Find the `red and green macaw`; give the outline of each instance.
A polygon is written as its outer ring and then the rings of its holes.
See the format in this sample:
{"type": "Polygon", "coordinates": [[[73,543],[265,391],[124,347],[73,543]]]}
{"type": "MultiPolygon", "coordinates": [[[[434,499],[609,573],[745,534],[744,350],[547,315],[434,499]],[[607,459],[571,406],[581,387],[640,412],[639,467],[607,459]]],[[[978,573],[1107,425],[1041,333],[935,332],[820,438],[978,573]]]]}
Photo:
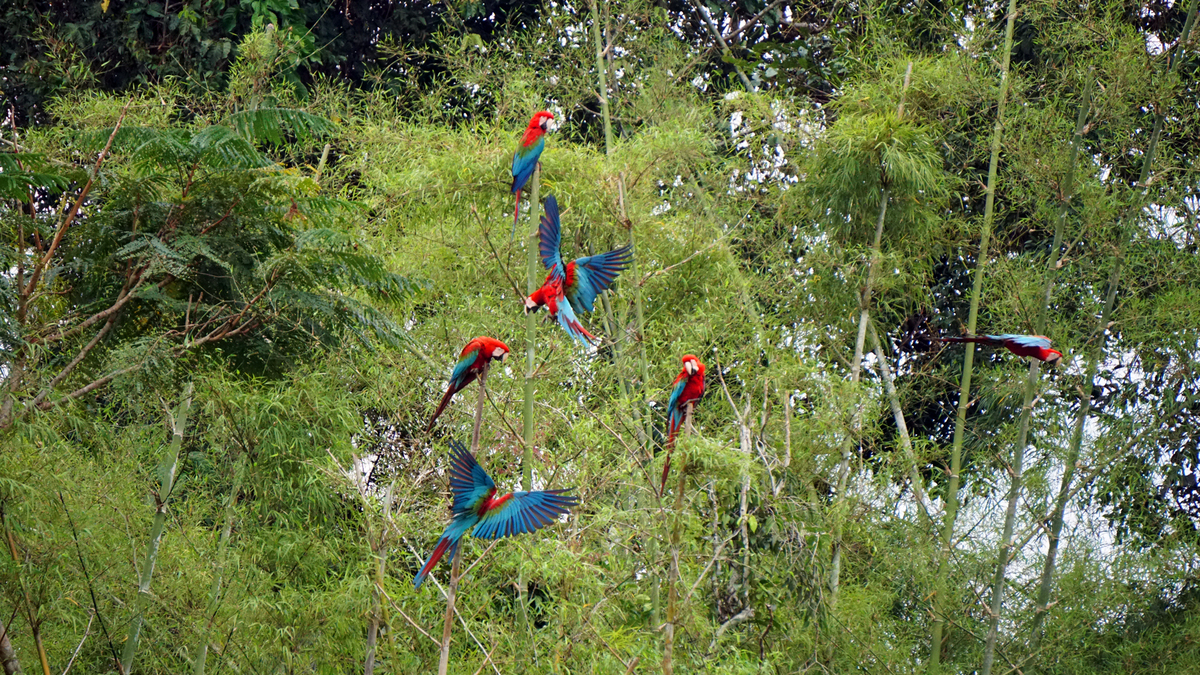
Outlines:
{"type": "Polygon", "coordinates": [[[705,388],[705,367],[695,355],[687,354],[682,357],[683,368],[673,383],[673,388],[668,401],[668,437],[666,445],[667,455],[664,466],[660,488],[660,495],[663,492],[669,472],[671,455],[678,430],[684,423],[688,404],[697,402],[702,398],[705,388]]]}
{"type": "Polygon", "coordinates": [[[598,338],[586,330],[580,323],[564,293],[562,279],[549,279],[532,294],[525,299],[525,313],[536,312],[543,306],[547,308],[551,316],[567,333],[571,337],[577,340],[586,348],[598,342],[598,338]]]}
{"type": "Polygon", "coordinates": [[[545,145],[545,133],[552,128],[553,115],[547,111],[540,111],[533,116],[520,140],[514,153],[511,172],[513,177],[511,193],[515,195],[514,221],[513,232],[514,236],[519,214],[520,193],[534,172],[545,145]]]}
{"type": "Polygon", "coordinates": [[[448,405],[454,395],[466,387],[477,378],[487,364],[498,358],[503,363],[510,350],[506,344],[491,337],[481,336],[470,341],[463,349],[451,374],[447,390],[429,423],[426,432],[432,430],[434,423],[448,405]]]}
{"type": "Polygon", "coordinates": [[[561,252],[561,231],[559,210],[554,196],[550,195],[546,198],[539,228],[539,251],[545,267],[550,272],[545,280],[558,279],[562,281],[565,296],[576,314],[592,313],[595,297],[609,288],[617,276],[631,262],[631,250],[629,246],[624,246],[606,253],[580,258],[564,264],[561,252]]]}
{"type": "Polygon", "coordinates": [[[452,520],[443,533],[430,557],[413,579],[414,587],[419,588],[430,571],[449,550],[451,562],[457,553],[460,540],[469,532],[476,538],[491,539],[533,532],[554,522],[579,502],[576,496],[564,494],[574,488],[529,492],[519,491],[498,496],[494,482],[461,443],[451,440],[452,456],[450,475],[450,487],[453,494],[452,520]]]}
{"type": "Polygon", "coordinates": [[[1055,365],[1063,356],[1061,352],[1050,348],[1051,340],[1044,336],[1037,336],[1009,334],[999,335],[968,335],[960,337],[946,338],[939,338],[941,342],[964,343],[977,343],[995,347],[1002,346],[1020,357],[1030,356],[1039,360],[1055,365]]]}

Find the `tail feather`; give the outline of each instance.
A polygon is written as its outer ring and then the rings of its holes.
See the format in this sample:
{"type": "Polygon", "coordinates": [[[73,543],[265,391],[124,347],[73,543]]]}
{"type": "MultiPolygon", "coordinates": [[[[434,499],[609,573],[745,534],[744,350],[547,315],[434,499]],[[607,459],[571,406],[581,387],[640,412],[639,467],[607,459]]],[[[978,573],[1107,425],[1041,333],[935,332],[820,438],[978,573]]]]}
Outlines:
{"type": "Polygon", "coordinates": [[[939,338],[937,339],[942,342],[959,343],[975,343],[991,345],[1001,344],[999,342],[986,336],[972,335],[967,335],[959,337],[939,338]]]}
{"type": "Polygon", "coordinates": [[[661,480],[659,493],[660,497],[665,493],[665,486],[669,473],[671,462],[671,458],[678,429],[678,424],[674,423],[674,419],[668,418],[668,438],[666,442],[665,447],[667,453],[665,461],[661,480]]]}
{"type": "Polygon", "coordinates": [[[428,560],[414,577],[413,582],[415,588],[419,588],[428,574],[436,565],[441,559],[448,549],[451,550],[451,561],[457,550],[457,540],[453,540],[447,537],[443,537],[439,542],[428,560]]]}
{"type": "Polygon", "coordinates": [[[432,431],[436,419],[443,413],[455,394],[475,379],[474,374],[470,373],[461,386],[456,387],[453,381],[450,383],[444,396],[434,413],[426,429],[426,433],[432,431]]]}
{"type": "Polygon", "coordinates": [[[519,188],[515,190],[515,195],[514,218],[512,231],[510,235],[510,242],[515,240],[515,230],[516,232],[519,216],[519,207],[521,195],[521,191],[519,188]]]}

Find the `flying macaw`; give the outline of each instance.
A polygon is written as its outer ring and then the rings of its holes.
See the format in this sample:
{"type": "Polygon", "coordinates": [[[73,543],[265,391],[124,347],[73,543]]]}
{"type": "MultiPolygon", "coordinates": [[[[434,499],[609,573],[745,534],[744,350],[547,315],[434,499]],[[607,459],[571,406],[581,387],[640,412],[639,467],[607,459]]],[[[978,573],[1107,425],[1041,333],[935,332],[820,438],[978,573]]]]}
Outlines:
{"type": "Polygon", "coordinates": [[[513,181],[511,191],[515,196],[514,220],[513,233],[514,237],[519,213],[520,193],[532,175],[538,163],[539,158],[545,146],[544,134],[552,128],[553,115],[547,111],[540,111],[533,116],[518,144],[513,156],[512,171],[513,181]]]}
{"type": "Polygon", "coordinates": [[[1011,334],[999,335],[968,335],[960,337],[944,338],[938,338],[942,342],[965,343],[969,342],[983,344],[991,346],[1003,346],[1013,353],[1021,357],[1030,356],[1053,365],[1057,365],[1058,360],[1062,358],[1062,353],[1050,348],[1051,340],[1044,336],[1035,336],[1011,334]]]}
{"type": "Polygon", "coordinates": [[[666,444],[667,454],[660,487],[660,495],[664,490],[670,467],[671,454],[677,432],[684,422],[688,403],[698,402],[703,396],[705,388],[705,367],[695,355],[687,354],[682,357],[683,368],[673,383],[673,388],[668,401],[668,439],[666,444]]]}
{"type": "Polygon", "coordinates": [[[539,249],[544,265],[549,271],[547,282],[553,278],[562,280],[565,296],[576,314],[590,313],[593,309],[595,298],[602,292],[608,289],[616,277],[631,261],[631,251],[628,245],[602,254],[583,257],[564,264],[560,250],[561,234],[559,211],[555,197],[551,195],[545,199],[545,212],[540,221],[539,234],[539,249]]]}
{"type": "Polygon", "coordinates": [[[426,432],[432,430],[434,423],[448,405],[454,395],[475,380],[491,360],[498,358],[503,362],[510,350],[506,344],[493,338],[481,336],[472,340],[464,347],[450,377],[447,390],[429,423],[426,432]]]}
{"type": "Polygon", "coordinates": [[[578,502],[577,496],[564,494],[574,488],[529,492],[519,491],[498,496],[494,482],[461,443],[451,440],[452,458],[449,484],[453,494],[452,521],[446,528],[432,554],[414,578],[414,587],[419,588],[427,575],[449,549],[451,562],[457,552],[460,539],[469,532],[476,538],[491,539],[525,533],[530,533],[553,523],[578,502]]]}
{"type": "Polygon", "coordinates": [[[547,308],[552,319],[556,320],[569,336],[577,340],[586,348],[598,342],[598,338],[589,332],[582,326],[572,308],[571,304],[564,295],[563,284],[561,279],[548,278],[541,287],[525,299],[525,313],[536,312],[543,306],[547,308]]]}

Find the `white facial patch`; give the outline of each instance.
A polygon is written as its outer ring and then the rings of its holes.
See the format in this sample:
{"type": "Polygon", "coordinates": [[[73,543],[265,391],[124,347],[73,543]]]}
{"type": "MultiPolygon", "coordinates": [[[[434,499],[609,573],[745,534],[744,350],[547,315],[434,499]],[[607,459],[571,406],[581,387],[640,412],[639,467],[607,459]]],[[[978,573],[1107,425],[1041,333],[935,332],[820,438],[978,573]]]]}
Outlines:
{"type": "Polygon", "coordinates": [[[548,117],[543,120],[542,124],[543,128],[547,131],[555,131],[558,127],[556,120],[553,118],[548,117]]]}
{"type": "Polygon", "coordinates": [[[493,358],[498,358],[502,356],[507,353],[504,349],[498,347],[493,350],[493,358]]]}

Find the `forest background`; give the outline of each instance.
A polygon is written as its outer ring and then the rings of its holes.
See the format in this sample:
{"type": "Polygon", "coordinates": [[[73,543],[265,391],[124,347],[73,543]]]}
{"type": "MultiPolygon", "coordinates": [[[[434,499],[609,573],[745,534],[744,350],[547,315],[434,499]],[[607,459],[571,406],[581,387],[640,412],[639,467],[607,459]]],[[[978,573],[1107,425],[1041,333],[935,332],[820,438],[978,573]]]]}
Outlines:
{"type": "Polygon", "coordinates": [[[449,672],[664,673],[1185,673],[1200,664],[1200,372],[1200,180],[1200,54],[1195,1],[955,2],[564,2],[200,0],[61,3],[3,0],[0,51],[4,128],[0,135],[0,504],[3,514],[0,656],[5,672],[430,673],[438,659],[447,564],[418,592],[410,580],[447,521],[447,440],[469,435],[475,390],[462,393],[430,435],[423,431],[460,348],[478,334],[507,341],[513,357],[488,377],[480,461],[504,489],[575,486],[582,503],[563,524],[487,547],[467,540],[449,672]],[[586,354],[555,326],[521,315],[521,299],[540,279],[532,248],[540,207],[526,200],[514,239],[508,168],[518,133],[539,108],[556,116],[533,195],[558,197],[568,258],[633,243],[636,263],[584,323],[605,340],[586,354]],[[660,496],[665,398],[685,352],[708,364],[708,392],[674,455],[671,480],[660,496]],[[1066,356],[1056,369],[1002,351],[936,342],[967,331],[1047,334],[1066,356]]]}

